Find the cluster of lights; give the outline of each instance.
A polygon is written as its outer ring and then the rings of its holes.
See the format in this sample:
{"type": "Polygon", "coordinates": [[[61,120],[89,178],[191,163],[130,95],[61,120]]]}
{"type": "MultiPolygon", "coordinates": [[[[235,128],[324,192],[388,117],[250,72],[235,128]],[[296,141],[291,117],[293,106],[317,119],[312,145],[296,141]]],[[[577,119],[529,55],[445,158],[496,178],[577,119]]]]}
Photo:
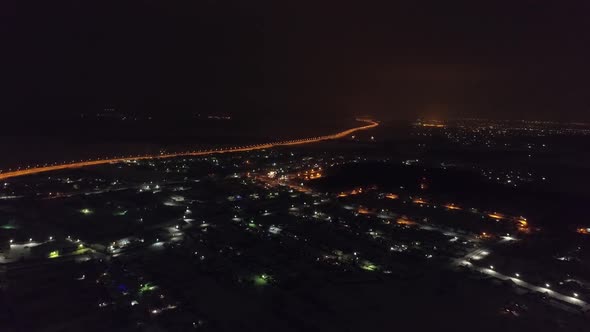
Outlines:
{"type": "MultiPolygon", "coordinates": [[[[551,287],[550,283],[545,283],[544,286],[546,289],[550,289],[551,287]]],[[[521,276],[521,274],[517,272],[513,274],[516,278],[520,278],[521,276]]],[[[578,298],[579,298],[579,294],[575,292],[573,292],[572,295],[573,297],[578,298]]],[[[489,265],[489,270],[495,271],[495,267],[493,265],[489,265]]],[[[471,263],[467,261],[462,262],[467,265],[471,265],[471,263]]]]}

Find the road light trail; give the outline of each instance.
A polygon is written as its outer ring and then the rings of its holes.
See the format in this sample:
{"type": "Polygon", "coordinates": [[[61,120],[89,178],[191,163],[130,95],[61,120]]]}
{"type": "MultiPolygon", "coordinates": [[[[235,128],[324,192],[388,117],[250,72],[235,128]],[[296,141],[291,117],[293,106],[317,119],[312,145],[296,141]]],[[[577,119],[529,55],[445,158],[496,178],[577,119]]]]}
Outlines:
{"type": "Polygon", "coordinates": [[[549,297],[577,306],[584,312],[590,310],[590,304],[574,296],[570,296],[554,291],[547,287],[542,287],[531,284],[519,278],[506,275],[496,271],[491,268],[481,267],[475,265],[468,261],[468,259],[477,256],[486,250],[481,249],[477,249],[464,257],[456,260],[457,264],[501,280],[505,281],[509,280],[521,287],[533,291],[541,293],[549,297]]]}
{"type": "Polygon", "coordinates": [[[379,125],[379,123],[371,120],[361,119],[355,119],[358,121],[368,123],[368,125],[352,128],[335,134],[315,137],[259,144],[244,146],[239,146],[219,149],[195,151],[154,155],[133,156],[95,160],[91,160],[39,167],[35,167],[5,172],[0,171],[0,180],[3,180],[15,177],[36,174],[46,172],[68,169],[85,167],[111,163],[118,163],[130,160],[160,159],[187,156],[201,156],[214,154],[243,152],[257,150],[267,149],[280,146],[286,146],[308,144],[322,141],[342,138],[358,131],[370,129],[379,125]]]}

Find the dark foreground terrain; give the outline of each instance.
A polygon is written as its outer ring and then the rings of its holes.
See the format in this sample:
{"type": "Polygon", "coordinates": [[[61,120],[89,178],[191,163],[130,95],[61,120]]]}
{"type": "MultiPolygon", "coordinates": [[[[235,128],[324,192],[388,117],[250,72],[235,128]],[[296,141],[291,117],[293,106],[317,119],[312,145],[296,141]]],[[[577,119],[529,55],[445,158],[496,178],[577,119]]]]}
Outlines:
{"type": "Polygon", "coordinates": [[[436,127],[419,124],[387,124],[348,138],[306,146],[189,158],[135,161],[15,178],[0,184],[0,285],[0,326],[7,331],[385,331],[400,329],[473,331],[585,331],[589,321],[590,277],[589,255],[590,227],[585,217],[588,156],[570,144],[588,144],[586,132],[530,126],[524,133],[515,124],[482,124],[470,122],[436,127]]]}

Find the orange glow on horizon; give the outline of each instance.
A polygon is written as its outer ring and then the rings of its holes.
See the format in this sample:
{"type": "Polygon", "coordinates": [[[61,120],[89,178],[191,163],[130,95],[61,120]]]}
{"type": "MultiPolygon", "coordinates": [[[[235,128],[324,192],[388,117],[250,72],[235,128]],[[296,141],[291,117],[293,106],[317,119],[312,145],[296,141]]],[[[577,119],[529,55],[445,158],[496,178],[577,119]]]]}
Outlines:
{"type": "Polygon", "coordinates": [[[368,125],[352,128],[335,134],[323,136],[259,144],[207,150],[153,155],[149,155],[122,157],[106,159],[81,161],[41,167],[34,167],[5,172],[0,172],[0,180],[21,176],[53,171],[85,167],[113,163],[119,163],[128,161],[132,161],[154,159],[161,159],[185,156],[201,156],[215,154],[242,152],[266,149],[281,146],[286,146],[308,144],[322,141],[342,138],[348,136],[352,133],[377,127],[379,123],[371,120],[363,119],[355,119],[360,122],[369,123],[368,125]]]}
{"type": "Polygon", "coordinates": [[[421,127],[431,127],[440,128],[444,128],[445,126],[444,124],[430,123],[422,123],[421,127]]]}

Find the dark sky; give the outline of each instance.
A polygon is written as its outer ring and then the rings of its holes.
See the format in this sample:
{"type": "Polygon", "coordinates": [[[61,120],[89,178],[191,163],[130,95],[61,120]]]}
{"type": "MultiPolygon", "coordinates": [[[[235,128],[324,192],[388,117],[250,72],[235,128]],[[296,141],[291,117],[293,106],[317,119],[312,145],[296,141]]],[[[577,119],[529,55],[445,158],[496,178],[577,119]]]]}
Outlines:
{"type": "Polygon", "coordinates": [[[64,114],[113,107],[134,112],[150,112],[160,114],[187,114],[204,111],[259,116],[283,116],[301,114],[325,118],[355,114],[372,114],[384,119],[427,117],[443,118],[455,116],[571,120],[590,120],[590,18],[590,2],[586,1],[436,1],[320,1],[126,0],[40,1],[17,8],[15,35],[18,53],[16,107],[8,110],[13,115],[64,114]]]}

